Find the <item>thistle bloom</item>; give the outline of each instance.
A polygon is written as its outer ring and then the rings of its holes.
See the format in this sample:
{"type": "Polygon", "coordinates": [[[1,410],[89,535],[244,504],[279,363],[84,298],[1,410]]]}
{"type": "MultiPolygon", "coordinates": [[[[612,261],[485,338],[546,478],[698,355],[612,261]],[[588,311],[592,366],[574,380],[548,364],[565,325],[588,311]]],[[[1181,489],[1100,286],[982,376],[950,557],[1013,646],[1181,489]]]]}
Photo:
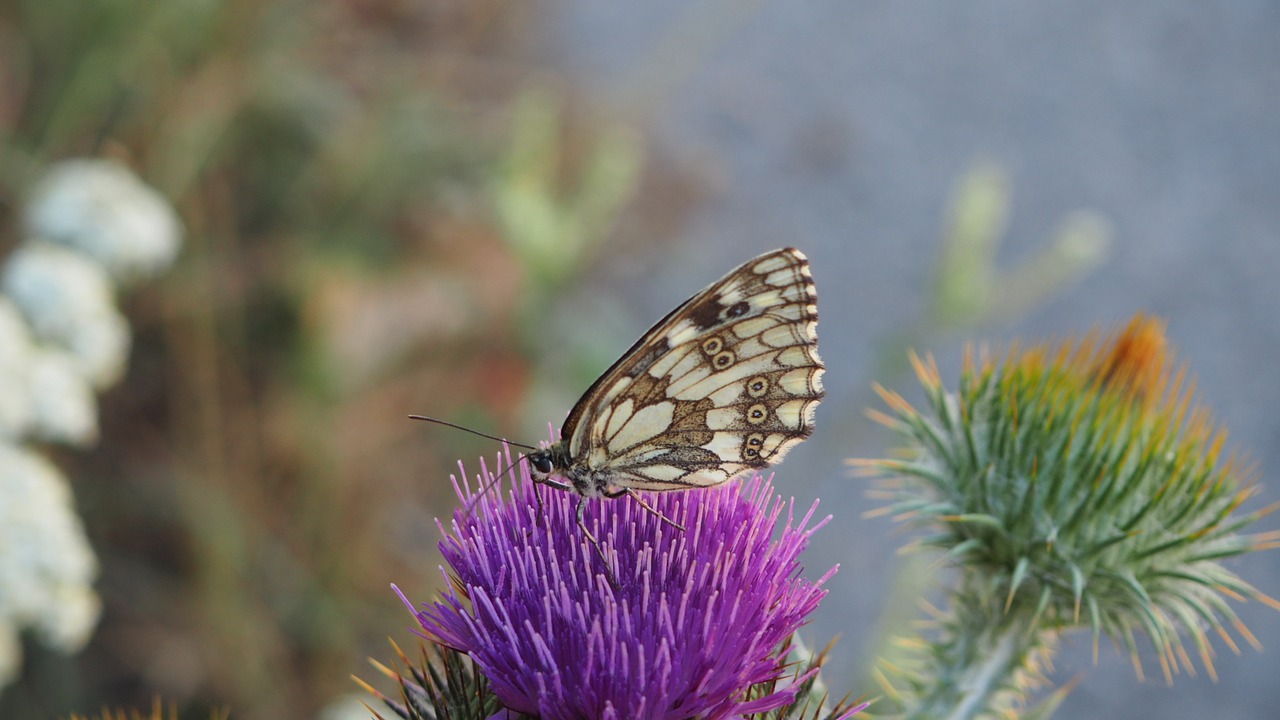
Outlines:
{"type": "Polygon", "coordinates": [[[756,687],[788,676],[785,645],[826,593],[821,587],[835,567],[814,582],[802,577],[798,556],[825,519],[809,527],[817,503],[796,523],[792,505],[775,497],[770,482],[758,477],[716,488],[649,496],[654,509],[686,530],[677,529],[629,499],[589,501],[585,523],[599,539],[618,585],[612,586],[599,555],[575,525],[576,495],[542,490],[540,503],[526,467],[521,463],[518,481],[505,502],[458,487],[462,503],[440,548],[453,571],[444,597],[414,613],[429,638],[470,655],[505,709],[547,720],[584,718],[647,719],[727,718],[779,708],[793,702],[800,684],[756,687]],[[771,540],[785,509],[786,522],[777,541],[771,540]]]}
{"type": "Polygon", "coordinates": [[[1223,565],[1221,559],[1277,545],[1277,533],[1244,535],[1239,532],[1275,507],[1240,513],[1239,508],[1256,491],[1237,461],[1222,452],[1224,438],[1194,401],[1185,373],[1176,368],[1165,342],[1162,323],[1138,315],[1126,328],[1101,341],[1094,338],[1010,352],[1003,361],[968,361],[955,394],[946,391],[935,366],[916,360],[916,369],[929,401],[920,411],[895,394],[881,391],[892,412],[879,418],[909,438],[909,459],[859,462],[887,479],[888,510],[932,532],[919,545],[943,550],[964,571],[922,673],[905,673],[905,695],[918,698],[910,717],[929,717],[931,708],[1007,708],[1002,692],[1038,681],[1035,663],[1050,652],[1056,631],[1087,626],[1097,640],[1104,633],[1126,646],[1140,675],[1136,636],[1144,632],[1156,649],[1167,680],[1178,670],[1195,671],[1182,638],[1189,637],[1208,671],[1213,673],[1209,628],[1235,650],[1227,625],[1256,645],[1225,599],[1252,598],[1276,607],[1277,603],[1223,565]],[[958,697],[958,689],[986,697],[958,697]]]}

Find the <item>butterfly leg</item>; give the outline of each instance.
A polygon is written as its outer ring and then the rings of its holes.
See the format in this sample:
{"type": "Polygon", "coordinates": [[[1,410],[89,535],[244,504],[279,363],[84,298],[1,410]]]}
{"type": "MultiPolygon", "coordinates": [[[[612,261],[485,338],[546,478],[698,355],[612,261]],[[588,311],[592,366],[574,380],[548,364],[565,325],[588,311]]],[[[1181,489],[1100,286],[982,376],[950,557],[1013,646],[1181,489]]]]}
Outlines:
{"type": "Polygon", "coordinates": [[[536,521],[540,528],[544,517],[544,508],[539,488],[542,483],[535,482],[533,485],[533,492],[535,499],[537,508],[536,517],[536,521]]]}
{"type": "Polygon", "coordinates": [[[588,529],[584,518],[586,503],[588,499],[586,496],[580,496],[576,511],[578,528],[592,544],[601,560],[611,587],[618,591],[620,586],[607,557],[603,551],[595,535],[588,529]]]}
{"type": "Polygon", "coordinates": [[[557,480],[551,477],[540,478],[542,479],[535,478],[533,490],[537,507],[538,522],[540,527],[543,518],[545,518],[545,510],[539,488],[540,485],[547,485],[560,490],[571,492],[577,492],[572,485],[557,480]]]}
{"type": "Polygon", "coordinates": [[[628,495],[644,509],[662,521],[683,532],[687,529],[682,525],[669,518],[659,511],[646,501],[643,498],[638,492],[630,488],[624,488],[611,494],[606,493],[605,497],[616,498],[624,495],[628,495]]]}

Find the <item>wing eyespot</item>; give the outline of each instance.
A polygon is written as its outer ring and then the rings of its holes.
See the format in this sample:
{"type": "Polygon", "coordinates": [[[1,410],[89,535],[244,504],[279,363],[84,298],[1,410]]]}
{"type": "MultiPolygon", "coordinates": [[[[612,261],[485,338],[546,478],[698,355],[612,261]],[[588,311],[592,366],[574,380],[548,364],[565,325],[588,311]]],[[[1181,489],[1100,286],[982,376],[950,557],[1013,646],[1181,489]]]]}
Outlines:
{"type": "Polygon", "coordinates": [[[725,350],[716,354],[712,360],[712,365],[718,370],[724,370],[731,366],[735,360],[734,354],[731,351],[725,350]]]}
{"type": "Polygon", "coordinates": [[[748,423],[755,425],[759,425],[765,422],[768,418],[768,408],[762,403],[757,403],[749,408],[746,416],[748,423]]]}
{"type": "Polygon", "coordinates": [[[732,306],[726,309],[724,313],[726,318],[737,318],[747,313],[750,308],[750,304],[744,300],[740,300],[732,306]]]}
{"type": "Polygon", "coordinates": [[[747,393],[751,398],[759,398],[764,396],[769,390],[769,380],[762,376],[756,376],[747,381],[746,385],[747,393]]]}
{"type": "Polygon", "coordinates": [[[701,348],[706,355],[711,356],[715,356],[723,350],[724,344],[720,337],[712,337],[703,341],[701,348]]]}

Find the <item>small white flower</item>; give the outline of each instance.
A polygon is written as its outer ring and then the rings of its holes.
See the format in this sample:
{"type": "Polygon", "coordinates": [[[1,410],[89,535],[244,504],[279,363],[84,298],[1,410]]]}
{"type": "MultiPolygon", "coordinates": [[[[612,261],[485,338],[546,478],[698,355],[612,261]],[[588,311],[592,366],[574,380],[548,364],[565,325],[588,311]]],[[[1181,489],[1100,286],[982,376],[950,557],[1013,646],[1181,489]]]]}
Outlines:
{"type": "Polygon", "coordinates": [[[22,437],[26,432],[32,420],[31,398],[28,380],[30,363],[33,350],[29,330],[17,309],[9,300],[0,295],[0,439],[22,437]]]}
{"type": "Polygon", "coordinates": [[[97,439],[97,412],[96,397],[86,378],[81,374],[74,359],[65,353],[45,348],[37,348],[33,355],[28,378],[32,414],[29,432],[32,436],[43,440],[81,446],[90,444],[97,439]]]}
{"type": "Polygon", "coordinates": [[[62,652],[78,651],[88,639],[97,621],[101,603],[90,585],[97,574],[97,564],[78,518],[73,511],[71,494],[62,475],[42,457],[0,441],[0,686],[12,679],[20,666],[20,632],[32,629],[41,641],[62,652]]]}
{"type": "Polygon", "coordinates": [[[99,388],[104,388],[118,380],[123,373],[128,350],[129,334],[127,322],[114,306],[110,281],[99,266],[79,253],[44,242],[28,242],[14,251],[3,271],[2,287],[26,317],[39,341],[67,351],[76,360],[77,368],[99,388]]]}
{"type": "Polygon", "coordinates": [[[119,282],[125,283],[158,273],[172,263],[180,244],[181,224],[172,206],[156,191],[142,182],[125,166],[115,161],[96,159],[76,159],[55,164],[33,190],[25,206],[25,221],[30,234],[81,251],[96,260],[119,282]]]}
{"type": "Polygon", "coordinates": [[[17,628],[9,624],[4,618],[0,618],[0,688],[12,681],[17,676],[21,661],[21,642],[17,628]]]}

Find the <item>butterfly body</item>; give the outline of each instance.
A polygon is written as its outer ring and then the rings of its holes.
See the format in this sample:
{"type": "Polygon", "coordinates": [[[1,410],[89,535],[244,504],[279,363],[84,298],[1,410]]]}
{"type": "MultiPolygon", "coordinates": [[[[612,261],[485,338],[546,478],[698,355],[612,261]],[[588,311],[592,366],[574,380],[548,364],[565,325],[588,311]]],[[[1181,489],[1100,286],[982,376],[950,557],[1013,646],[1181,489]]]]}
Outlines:
{"type": "Polygon", "coordinates": [[[784,248],[753,258],[683,303],[650,329],[590,387],[568,415],[557,444],[526,454],[534,481],[574,492],[584,498],[635,495],[636,491],[669,491],[719,485],[738,475],[777,463],[790,449],[811,434],[814,410],[823,396],[821,377],[825,369],[817,352],[816,292],[806,257],[799,250],[784,248]]]}

